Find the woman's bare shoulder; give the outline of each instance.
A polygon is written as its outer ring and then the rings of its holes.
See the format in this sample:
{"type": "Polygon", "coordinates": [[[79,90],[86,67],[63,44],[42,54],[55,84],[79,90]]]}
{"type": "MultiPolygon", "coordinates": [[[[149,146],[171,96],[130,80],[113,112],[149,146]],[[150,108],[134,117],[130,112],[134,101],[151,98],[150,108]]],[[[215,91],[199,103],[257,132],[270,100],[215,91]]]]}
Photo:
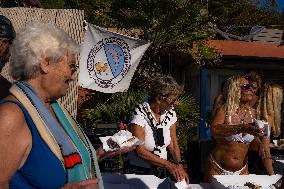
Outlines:
{"type": "Polygon", "coordinates": [[[226,113],[225,108],[223,105],[217,109],[216,113],[213,118],[213,120],[211,124],[211,126],[222,124],[225,122],[226,113]]]}
{"type": "MultiPolygon", "coordinates": [[[[31,133],[27,124],[23,113],[19,106],[14,103],[7,102],[7,103],[0,104],[0,159],[5,159],[5,164],[0,164],[0,169],[2,175],[0,175],[0,180],[9,179],[12,174],[13,176],[17,169],[18,169],[24,164],[27,157],[30,151],[32,142],[32,138],[31,133]]],[[[7,98],[4,100],[8,100],[7,98]]]]}
{"type": "Polygon", "coordinates": [[[215,103],[221,103],[223,96],[224,95],[220,94],[216,96],[214,100],[215,103]]]}
{"type": "MultiPolygon", "coordinates": [[[[7,103],[0,104],[0,130],[4,130],[6,132],[13,131],[18,129],[22,127],[26,123],[24,115],[22,111],[18,105],[14,103],[9,102],[5,102],[7,103]]],[[[4,100],[14,100],[15,102],[15,99],[9,97],[4,100]]]]}
{"type": "Polygon", "coordinates": [[[224,105],[222,105],[216,110],[216,114],[224,114],[225,116],[226,112],[226,109],[224,105]]]}

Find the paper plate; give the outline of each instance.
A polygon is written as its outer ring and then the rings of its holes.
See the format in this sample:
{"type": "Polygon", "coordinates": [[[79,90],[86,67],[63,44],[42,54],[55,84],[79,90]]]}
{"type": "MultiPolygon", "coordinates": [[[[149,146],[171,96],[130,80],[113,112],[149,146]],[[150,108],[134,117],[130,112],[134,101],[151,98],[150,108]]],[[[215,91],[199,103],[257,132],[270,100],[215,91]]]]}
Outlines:
{"type": "Polygon", "coordinates": [[[108,136],[104,137],[99,137],[99,138],[101,141],[103,145],[103,149],[106,151],[115,151],[120,149],[121,148],[127,147],[132,147],[137,146],[145,143],[143,142],[145,141],[140,140],[137,138],[136,137],[132,140],[125,143],[122,143],[122,146],[121,144],[120,148],[112,148],[107,144],[107,140],[111,138],[113,136],[108,136]]]}
{"type": "Polygon", "coordinates": [[[269,188],[270,185],[275,184],[278,180],[282,178],[282,175],[274,175],[270,176],[266,175],[257,175],[251,174],[249,175],[215,175],[214,174],[212,183],[214,188],[217,189],[222,189],[237,188],[241,188],[241,187],[245,188],[244,184],[248,182],[259,185],[260,186],[264,189],[267,188],[269,188]]]}

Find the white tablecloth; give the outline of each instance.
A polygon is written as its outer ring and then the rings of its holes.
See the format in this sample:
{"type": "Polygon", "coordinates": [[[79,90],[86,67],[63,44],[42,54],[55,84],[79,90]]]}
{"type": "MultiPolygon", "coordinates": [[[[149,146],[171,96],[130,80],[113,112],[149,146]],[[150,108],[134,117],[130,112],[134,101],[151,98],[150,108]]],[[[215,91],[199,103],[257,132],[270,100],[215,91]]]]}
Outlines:
{"type": "MultiPolygon", "coordinates": [[[[137,189],[135,188],[134,187],[129,185],[130,184],[111,184],[105,183],[105,189],[137,189]]],[[[189,188],[185,188],[188,189],[213,189],[209,184],[207,185],[194,184],[190,184],[189,188]]],[[[162,188],[165,189],[169,189],[167,188],[162,188]]],[[[149,188],[144,188],[147,189],[149,188]]]]}
{"type": "Polygon", "coordinates": [[[106,173],[102,173],[103,181],[104,181],[105,189],[162,189],[171,188],[170,184],[173,184],[167,179],[160,179],[153,175],[146,175],[126,174],[106,173]]]}
{"type": "MultiPolygon", "coordinates": [[[[144,175],[126,174],[106,173],[102,173],[103,181],[104,181],[105,189],[167,189],[174,188],[174,183],[172,182],[168,179],[160,179],[153,175],[144,175]]],[[[201,184],[190,184],[190,185],[187,189],[211,189],[210,184],[203,183],[201,184]]]]}
{"type": "Polygon", "coordinates": [[[202,183],[200,184],[190,184],[190,188],[188,189],[213,189],[211,185],[208,183],[202,183]]]}

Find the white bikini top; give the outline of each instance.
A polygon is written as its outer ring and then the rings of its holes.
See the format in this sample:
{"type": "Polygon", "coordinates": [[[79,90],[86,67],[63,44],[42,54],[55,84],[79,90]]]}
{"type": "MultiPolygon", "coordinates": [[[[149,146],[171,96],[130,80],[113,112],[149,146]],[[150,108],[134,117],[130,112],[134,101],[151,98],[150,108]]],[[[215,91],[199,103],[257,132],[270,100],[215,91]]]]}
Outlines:
{"type": "Polygon", "coordinates": [[[239,142],[247,144],[253,141],[254,140],[254,136],[249,134],[242,135],[244,134],[240,133],[238,134],[237,134],[226,137],[224,138],[228,141],[232,141],[239,142]]]}
{"type": "MultiPolygon", "coordinates": [[[[224,138],[228,141],[232,141],[239,142],[247,144],[253,141],[254,140],[254,136],[249,134],[246,134],[240,133],[238,134],[237,134],[226,137],[224,138]]],[[[228,125],[233,125],[232,122],[232,115],[228,115],[228,125]]],[[[250,110],[248,111],[250,116],[252,120],[253,123],[253,118],[250,110]]],[[[239,116],[240,121],[240,123],[243,123],[243,121],[239,116]]],[[[240,115],[236,114],[238,116],[240,115]]]]}

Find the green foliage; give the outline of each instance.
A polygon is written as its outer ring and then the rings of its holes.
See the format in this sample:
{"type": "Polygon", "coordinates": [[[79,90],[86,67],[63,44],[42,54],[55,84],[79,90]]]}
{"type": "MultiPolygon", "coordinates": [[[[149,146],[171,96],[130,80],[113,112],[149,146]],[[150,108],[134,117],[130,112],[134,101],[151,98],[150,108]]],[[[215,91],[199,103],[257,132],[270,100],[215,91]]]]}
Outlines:
{"type": "Polygon", "coordinates": [[[186,166],[186,162],[188,159],[187,153],[188,151],[188,141],[196,141],[198,140],[197,133],[198,125],[197,123],[199,122],[193,122],[193,124],[190,128],[190,126],[185,127],[185,126],[178,125],[177,131],[177,135],[178,143],[180,148],[181,156],[182,163],[186,166]]]}
{"type": "Polygon", "coordinates": [[[181,125],[185,125],[188,123],[193,121],[194,120],[198,120],[199,116],[199,110],[194,98],[192,95],[185,93],[183,93],[176,102],[174,107],[177,114],[179,124],[181,125]]]}
{"type": "Polygon", "coordinates": [[[152,52],[154,53],[165,54],[181,52],[187,53],[188,49],[192,49],[193,43],[195,41],[200,41],[208,39],[207,26],[207,17],[206,12],[202,9],[203,5],[198,1],[172,0],[158,0],[154,1],[150,0],[142,0],[134,2],[132,1],[118,0],[114,0],[109,15],[115,24],[115,27],[131,29],[134,28],[139,29],[141,33],[140,37],[145,40],[151,41],[155,48],[152,52]]]}
{"type": "Polygon", "coordinates": [[[111,26],[113,22],[112,21],[110,17],[108,15],[110,11],[110,7],[111,5],[113,0],[77,0],[78,4],[78,8],[84,10],[85,12],[85,19],[89,22],[100,26],[107,27],[111,26]]]}
{"type": "Polygon", "coordinates": [[[80,108],[78,117],[79,121],[84,125],[88,127],[90,126],[94,126],[98,123],[118,123],[122,121],[127,123],[131,115],[135,108],[148,94],[144,91],[127,91],[129,92],[109,94],[95,93],[91,99],[85,103],[85,108],[80,108]]]}
{"type": "Polygon", "coordinates": [[[175,104],[175,110],[177,114],[178,119],[177,132],[177,137],[180,148],[182,161],[188,160],[187,159],[187,154],[188,146],[187,144],[189,140],[197,140],[197,135],[199,115],[199,107],[195,101],[194,97],[190,94],[184,93],[179,98],[175,104]]]}
{"type": "Polygon", "coordinates": [[[65,7],[65,0],[42,0],[40,1],[42,6],[47,9],[64,9],[65,7]]]}

